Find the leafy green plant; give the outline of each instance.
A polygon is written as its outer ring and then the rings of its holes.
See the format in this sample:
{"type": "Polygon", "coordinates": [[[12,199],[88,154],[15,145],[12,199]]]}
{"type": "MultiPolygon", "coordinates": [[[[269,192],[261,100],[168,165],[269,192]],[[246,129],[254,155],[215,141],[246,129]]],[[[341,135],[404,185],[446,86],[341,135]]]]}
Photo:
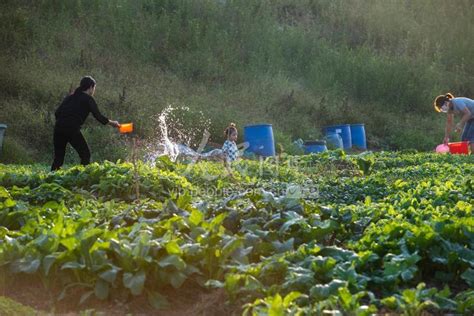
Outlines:
{"type": "Polygon", "coordinates": [[[375,162],[375,160],[373,156],[363,156],[365,157],[360,156],[356,158],[356,161],[360,171],[361,171],[363,175],[368,175],[372,172],[372,168],[375,162]]]}
{"type": "Polygon", "coordinates": [[[470,157],[384,152],[371,154],[375,161],[369,173],[360,178],[350,155],[338,151],[322,154],[242,162],[243,169],[235,169],[237,183],[224,177],[221,165],[208,162],[186,165],[163,160],[159,168],[143,164],[138,165],[143,194],[137,201],[129,187],[133,182],[133,167],[127,163],[107,163],[75,167],[52,174],[45,166],[0,166],[0,268],[7,278],[19,273],[37,276],[47,289],[62,287],[58,297],[63,299],[79,290],[78,303],[85,304],[93,297],[105,300],[118,295],[130,298],[145,295],[151,305],[160,309],[170,306],[164,291],[170,287],[180,290],[183,286],[215,287],[224,289],[232,303],[242,306],[247,314],[271,313],[316,314],[326,311],[343,314],[365,315],[387,309],[414,316],[427,311],[472,313],[472,277],[474,246],[472,238],[474,196],[468,175],[474,171],[470,157]],[[327,164],[335,168],[320,174],[327,164]],[[430,282],[431,288],[426,289],[423,282],[430,282]]]}
{"type": "Polygon", "coordinates": [[[402,311],[404,315],[414,316],[415,315],[419,315],[425,310],[429,308],[439,308],[438,304],[431,300],[431,298],[436,291],[436,289],[425,289],[425,283],[421,283],[417,285],[416,289],[409,289],[403,290],[401,294],[396,294],[395,296],[384,298],[381,302],[388,307],[392,308],[395,307],[402,311]]]}

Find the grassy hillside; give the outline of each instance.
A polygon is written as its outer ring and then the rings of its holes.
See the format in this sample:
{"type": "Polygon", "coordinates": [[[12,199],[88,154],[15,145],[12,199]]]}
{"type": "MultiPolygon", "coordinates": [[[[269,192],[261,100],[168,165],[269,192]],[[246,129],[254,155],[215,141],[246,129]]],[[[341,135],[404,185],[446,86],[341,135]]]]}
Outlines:
{"type": "MultiPolygon", "coordinates": [[[[203,125],[202,118],[209,118],[214,142],[222,141],[221,132],[230,120],[242,127],[247,123],[272,122],[278,140],[287,148],[292,139],[300,137],[307,139],[321,137],[321,127],[335,123],[365,123],[370,147],[430,149],[442,139],[444,118],[434,113],[431,106],[434,96],[449,90],[456,95],[473,96],[474,68],[474,29],[472,0],[443,1],[303,0],[246,1],[214,0],[189,1],[179,0],[102,1],[56,0],[30,1],[3,0],[0,15],[0,123],[8,124],[7,136],[1,160],[5,162],[50,161],[52,150],[53,112],[70,88],[76,86],[83,75],[90,74],[98,80],[96,98],[103,112],[114,120],[135,122],[140,138],[150,138],[159,124],[153,117],[168,105],[190,107],[184,121],[192,129],[203,125]]],[[[91,117],[84,130],[96,160],[122,158],[124,143],[113,130],[99,126],[91,117]]]]}

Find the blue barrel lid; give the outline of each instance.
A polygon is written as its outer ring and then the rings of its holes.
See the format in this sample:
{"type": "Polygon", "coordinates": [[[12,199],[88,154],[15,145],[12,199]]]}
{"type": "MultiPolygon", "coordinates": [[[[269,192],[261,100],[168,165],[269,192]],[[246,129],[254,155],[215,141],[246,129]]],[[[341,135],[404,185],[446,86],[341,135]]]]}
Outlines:
{"type": "Polygon", "coordinates": [[[334,125],[326,126],[323,128],[337,128],[350,126],[350,124],[337,124],[339,125],[334,125]]]}
{"type": "Polygon", "coordinates": [[[264,123],[260,124],[253,124],[243,126],[245,127],[252,127],[267,126],[272,126],[272,124],[264,123]]]}
{"type": "Polygon", "coordinates": [[[313,141],[306,141],[305,140],[304,145],[326,145],[326,141],[322,140],[315,140],[313,141]]]}

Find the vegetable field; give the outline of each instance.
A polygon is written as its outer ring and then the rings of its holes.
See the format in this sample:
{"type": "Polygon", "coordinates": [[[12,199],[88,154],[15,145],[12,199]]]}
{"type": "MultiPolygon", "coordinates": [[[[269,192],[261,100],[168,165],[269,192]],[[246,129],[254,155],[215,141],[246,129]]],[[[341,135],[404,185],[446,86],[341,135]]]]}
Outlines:
{"type": "Polygon", "coordinates": [[[165,158],[157,160],[156,165],[139,164],[136,169],[129,163],[105,163],[74,167],[50,174],[44,165],[0,165],[0,260],[2,295],[9,296],[7,285],[17,276],[30,275],[41,282],[40,291],[50,291],[55,301],[70,300],[81,310],[100,300],[127,303],[137,299],[146,299],[150,306],[165,312],[171,308],[169,295],[191,287],[202,292],[224,291],[227,305],[233,313],[251,315],[314,315],[328,313],[347,315],[364,315],[389,312],[416,315],[426,312],[434,314],[474,314],[474,162],[472,156],[460,156],[411,153],[373,153],[350,155],[335,151],[318,155],[285,156],[263,161],[240,160],[234,167],[234,179],[226,177],[221,164],[206,162],[191,164],[173,163],[165,158]]]}

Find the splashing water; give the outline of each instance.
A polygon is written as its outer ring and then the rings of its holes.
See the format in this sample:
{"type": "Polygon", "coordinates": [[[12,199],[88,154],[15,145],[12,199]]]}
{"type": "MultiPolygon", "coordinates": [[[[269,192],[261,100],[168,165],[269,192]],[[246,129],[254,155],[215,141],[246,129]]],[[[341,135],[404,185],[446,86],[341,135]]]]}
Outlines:
{"type": "Polygon", "coordinates": [[[205,118],[202,112],[197,113],[192,113],[188,107],[174,107],[170,105],[155,117],[158,127],[153,138],[147,142],[146,149],[147,153],[145,159],[153,164],[157,158],[164,156],[168,156],[170,160],[175,161],[180,157],[196,159],[201,155],[189,147],[196,146],[198,137],[201,140],[202,131],[208,129],[210,125],[210,120],[205,118]],[[196,126],[195,119],[187,124],[190,126],[185,126],[191,114],[195,117],[199,115],[200,126],[196,126]]]}

